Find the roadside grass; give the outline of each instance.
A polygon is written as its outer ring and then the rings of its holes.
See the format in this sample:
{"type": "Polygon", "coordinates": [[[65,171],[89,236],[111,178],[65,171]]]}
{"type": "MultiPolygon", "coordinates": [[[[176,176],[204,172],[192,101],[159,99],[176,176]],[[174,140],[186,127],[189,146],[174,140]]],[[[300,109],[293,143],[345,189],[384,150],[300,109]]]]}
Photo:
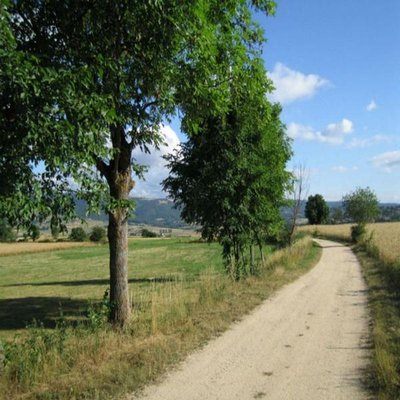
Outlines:
{"type": "MultiPolygon", "coordinates": [[[[377,223],[367,224],[367,239],[375,245],[379,252],[379,258],[386,262],[394,262],[400,259],[400,222],[385,222],[383,223],[377,223]]],[[[341,224],[337,225],[333,225],[303,226],[298,229],[299,232],[308,232],[312,234],[321,235],[328,237],[334,240],[344,241],[350,241],[350,229],[353,224],[341,224]]]]}
{"type": "Polygon", "coordinates": [[[382,260],[378,247],[368,242],[355,247],[356,253],[362,265],[365,279],[369,288],[368,296],[373,322],[371,331],[373,343],[373,354],[372,358],[370,387],[379,400],[387,400],[400,399],[400,260],[396,262],[390,262],[382,260]]]}
{"type": "MultiPolygon", "coordinates": [[[[362,266],[364,276],[369,289],[368,293],[369,305],[372,318],[371,335],[373,346],[371,364],[366,383],[377,399],[382,400],[389,400],[400,399],[400,223],[381,223],[369,225],[368,229],[369,233],[363,242],[353,248],[362,266]]],[[[338,225],[318,227],[318,234],[326,238],[350,241],[350,227],[338,225]]],[[[310,226],[309,231],[314,232],[310,226]]]]}
{"type": "Polygon", "coordinates": [[[108,284],[107,249],[102,247],[65,250],[59,252],[5,257],[0,259],[1,298],[0,303],[0,329],[3,336],[5,361],[0,362],[0,398],[9,399],[106,399],[138,390],[184,358],[187,354],[228,328],[233,321],[237,321],[281,286],[297,278],[317,262],[322,251],[308,238],[303,238],[290,249],[269,251],[265,265],[260,266],[258,275],[239,282],[233,282],[224,274],[219,245],[211,245],[188,239],[155,239],[130,241],[130,287],[132,295],[133,313],[131,324],[123,331],[112,330],[106,322],[107,303],[100,300],[108,284]],[[43,326],[36,322],[28,329],[23,330],[15,307],[22,307],[32,304],[32,309],[27,318],[37,314],[38,306],[43,308],[43,326]],[[57,319],[56,306],[61,298],[63,315],[57,319]],[[85,312],[88,298],[93,300],[89,310],[85,312]]]}

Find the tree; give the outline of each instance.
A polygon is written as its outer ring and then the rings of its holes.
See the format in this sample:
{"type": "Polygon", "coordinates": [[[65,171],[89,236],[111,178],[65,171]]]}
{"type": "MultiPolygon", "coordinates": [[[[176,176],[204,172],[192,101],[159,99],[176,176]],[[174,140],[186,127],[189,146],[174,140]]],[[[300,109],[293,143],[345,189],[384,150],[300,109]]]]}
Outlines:
{"type": "Polygon", "coordinates": [[[176,153],[167,157],[172,174],[164,182],[164,187],[181,210],[182,217],[186,222],[200,225],[202,237],[209,241],[218,240],[222,246],[226,269],[234,280],[254,271],[253,243],[258,245],[261,251],[264,237],[269,234],[280,220],[279,207],[282,203],[289,175],[285,170],[286,162],[291,154],[289,143],[279,118],[280,109],[279,105],[271,105],[266,99],[266,93],[272,89],[266,76],[261,60],[255,53],[254,58],[246,58],[235,64],[236,69],[231,72],[231,76],[228,111],[224,114],[212,115],[206,113],[200,120],[198,130],[194,133],[189,125],[185,131],[190,138],[176,153]]]}
{"type": "Polygon", "coordinates": [[[373,222],[377,216],[378,217],[380,212],[379,207],[379,202],[375,193],[368,187],[366,188],[357,188],[356,190],[345,195],[342,200],[344,211],[345,209],[345,215],[353,221],[360,225],[365,225],[366,223],[373,222]]]}
{"type": "Polygon", "coordinates": [[[130,312],[127,265],[127,220],[132,205],[129,195],[134,186],[133,173],[140,177],[145,170],[131,156],[136,147],[148,153],[150,144],[156,147],[161,143],[160,125],[178,109],[191,117],[185,119],[194,131],[198,125],[197,114],[208,108],[222,113],[226,108],[225,99],[229,87],[227,74],[232,66],[232,60],[258,44],[260,33],[251,16],[251,7],[273,14],[275,3],[270,0],[242,0],[191,2],[173,0],[155,1],[98,1],[78,2],[71,0],[59,2],[28,0],[16,0],[1,6],[0,34],[7,45],[0,50],[0,82],[3,100],[1,134],[8,138],[2,145],[1,176],[9,176],[3,165],[10,165],[13,172],[19,167],[23,172],[16,182],[11,182],[0,203],[0,214],[8,215],[18,223],[43,219],[50,215],[61,224],[65,215],[72,219],[75,197],[88,201],[90,212],[104,205],[109,215],[108,235],[110,252],[110,284],[111,320],[121,328],[128,322],[130,312]],[[44,162],[44,170],[42,174],[32,170],[32,165],[44,162]],[[71,178],[74,182],[74,191],[70,184],[71,178]]]}
{"type": "Polygon", "coordinates": [[[346,216],[357,224],[351,228],[351,235],[354,242],[358,242],[366,232],[365,225],[370,222],[373,222],[380,213],[379,202],[375,193],[368,187],[366,188],[358,188],[353,192],[348,193],[344,196],[342,201],[346,216]]]}
{"type": "Polygon", "coordinates": [[[339,207],[331,209],[330,213],[331,217],[330,219],[332,224],[338,224],[342,222],[344,217],[342,208],[339,207]]]}
{"type": "Polygon", "coordinates": [[[29,227],[28,231],[28,235],[33,241],[34,243],[38,238],[39,240],[40,234],[40,230],[38,226],[34,224],[33,224],[29,227]]]}
{"type": "Polygon", "coordinates": [[[317,194],[313,196],[309,196],[305,208],[305,215],[308,219],[310,224],[315,225],[323,224],[327,222],[329,217],[329,208],[325,200],[321,194],[317,194]]]}
{"type": "Polygon", "coordinates": [[[289,201],[291,208],[291,214],[288,223],[287,240],[290,246],[291,244],[292,246],[295,230],[300,213],[302,203],[305,199],[307,197],[309,180],[309,174],[307,169],[305,165],[300,163],[294,169],[292,175],[292,179],[291,186],[289,192],[292,197],[289,201]]]}

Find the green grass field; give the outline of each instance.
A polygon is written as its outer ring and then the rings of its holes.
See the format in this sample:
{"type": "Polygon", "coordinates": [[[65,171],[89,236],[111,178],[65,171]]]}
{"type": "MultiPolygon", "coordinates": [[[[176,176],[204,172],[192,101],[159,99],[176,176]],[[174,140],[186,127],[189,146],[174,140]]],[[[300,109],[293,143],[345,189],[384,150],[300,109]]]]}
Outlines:
{"type": "MultiPolygon", "coordinates": [[[[108,287],[109,281],[108,256],[108,244],[91,247],[85,247],[63,250],[0,257],[0,337],[8,337],[22,329],[35,318],[50,327],[54,326],[54,321],[60,316],[60,308],[68,319],[80,319],[87,309],[90,301],[99,301],[108,287]]],[[[173,239],[131,239],[129,243],[129,278],[132,300],[142,297],[148,286],[170,281],[185,281],[187,285],[207,269],[219,273],[223,268],[220,247],[216,244],[208,244],[185,238],[173,239]]]]}

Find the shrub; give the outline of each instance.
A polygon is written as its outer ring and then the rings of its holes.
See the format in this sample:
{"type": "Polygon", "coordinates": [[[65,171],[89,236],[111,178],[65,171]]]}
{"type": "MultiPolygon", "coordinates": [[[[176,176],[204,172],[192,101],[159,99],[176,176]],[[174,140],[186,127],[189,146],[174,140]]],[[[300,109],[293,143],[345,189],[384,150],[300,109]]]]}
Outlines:
{"type": "Polygon", "coordinates": [[[143,228],[142,231],[142,237],[152,238],[153,237],[157,237],[157,234],[156,233],[149,230],[145,228],[143,228]]]}
{"type": "Polygon", "coordinates": [[[0,242],[12,242],[16,240],[16,235],[12,228],[7,224],[6,220],[0,220],[0,242]]]}
{"type": "Polygon", "coordinates": [[[351,236],[352,240],[354,243],[358,243],[361,241],[363,237],[366,233],[366,228],[364,224],[358,224],[351,227],[351,236]]]}
{"type": "Polygon", "coordinates": [[[59,236],[60,232],[60,227],[55,225],[51,225],[50,230],[51,228],[51,234],[54,240],[57,240],[59,236]]]}
{"type": "Polygon", "coordinates": [[[38,226],[33,224],[29,227],[28,234],[28,236],[31,237],[34,242],[38,239],[39,239],[40,235],[40,230],[38,226]]]}
{"type": "Polygon", "coordinates": [[[69,238],[70,240],[75,241],[81,242],[87,240],[87,235],[85,231],[82,227],[72,228],[69,238]]]}
{"type": "Polygon", "coordinates": [[[90,240],[94,242],[98,242],[105,241],[106,239],[106,231],[103,227],[99,226],[94,226],[96,227],[93,227],[89,237],[90,240]]]}

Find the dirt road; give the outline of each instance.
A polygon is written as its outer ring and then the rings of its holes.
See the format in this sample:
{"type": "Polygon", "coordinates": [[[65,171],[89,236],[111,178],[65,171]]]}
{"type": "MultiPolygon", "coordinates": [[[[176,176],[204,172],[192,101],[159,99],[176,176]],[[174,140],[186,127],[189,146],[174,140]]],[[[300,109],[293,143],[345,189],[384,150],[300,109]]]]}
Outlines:
{"type": "Polygon", "coordinates": [[[350,249],[334,242],[318,240],[323,249],[322,258],[315,268],[295,282],[287,286],[260,306],[250,315],[227,332],[190,357],[159,384],[147,388],[140,400],[242,400],[253,399],[284,400],[356,400],[369,398],[361,383],[368,360],[368,314],[366,308],[366,290],[356,258],[350,249]]]}

